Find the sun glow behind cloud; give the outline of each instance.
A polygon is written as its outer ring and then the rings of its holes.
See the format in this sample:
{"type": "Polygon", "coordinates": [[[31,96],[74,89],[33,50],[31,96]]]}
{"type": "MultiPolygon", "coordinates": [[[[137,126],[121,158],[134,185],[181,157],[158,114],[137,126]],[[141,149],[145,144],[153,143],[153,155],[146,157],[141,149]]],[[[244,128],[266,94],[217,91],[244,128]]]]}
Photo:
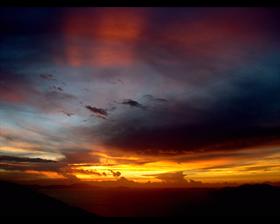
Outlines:
{"type": "MultiPolygon", "coordinates": [[[[100,161],[96,164],[72,164],[71,171],[77,178],[89,181],[113,181],[117,179],[121,176],[133,181],[141,183],[152,182],[163,182],[157,177],[162,174],[182,172],[186,176],[185,180],[195,180],[208,183],[227,182],[233,183],[238,182],[242,182],[246,183],[248,181],[256,182],[261,181],[277,181],[280,168],[279,163],[280,153],[276,152],[275,154],[268,156],[251,159],[250,162],[245,158],[236,159],[231,157],[223,156],[220,158],[194,158],[187,162],[176,162],[176,159],[182,155],[167,159],[168,158],[156,158],[160,161],[152,161],[154,157],[120,156],[111,156],[104,153],[95,153],[100,156],[100,161]],[[120,174],[116,176],[113,174],[120,171],[120,174]],[[120,162],[125,160],[127,162],[120,162]]],[[[254,153],[258,153],[257,149],[254,153]]],[[[188,153],[184,156],[188,157],[188,153]]]]}

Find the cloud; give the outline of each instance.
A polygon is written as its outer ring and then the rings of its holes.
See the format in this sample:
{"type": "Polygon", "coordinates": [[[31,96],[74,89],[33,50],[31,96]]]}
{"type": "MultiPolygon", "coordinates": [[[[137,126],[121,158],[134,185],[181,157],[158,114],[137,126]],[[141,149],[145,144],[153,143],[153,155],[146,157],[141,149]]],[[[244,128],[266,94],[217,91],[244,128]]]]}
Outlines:
{"type": "Polygon", "coordinates": [[[132,180],[130,180],[124,177],[121,177],[117,179],[116,183],[127,185],[134,185],[137,183],[132,180]]]}
{"type": "Polygon", "coordinates": [[[0,162],[4,161],[7,162],[20,162],[37,163],[54,163],[57,161],[44,159],[38,158],[34,158],[22,157],[6,156],[0,156],[0,162]]]}
{"type": "Polygon", "coordinates": [[[54,161],[46,160],[35,158],[36,159],[28,158],[23,158],[7,156],[6,158],[1,158],[0,163],[0,169],[4,170],[4,172],[11,171],[16,172],[20,172],[33,171],[38,173],[41,172],[49,172],[60,173],[60,169],[63,167],[67,167],[67,165],[63,163],[54,161]]]}
{"type": "MultiPolygon", "coordinates": [[[[100,145],[113,155],[115,151],[125,155],[111,160],[127,164],[135,164],[158,161],[164,157],[174,161],[193,161],[220,158],[246,158],[251,159],[276,152],[266,148],[271,145],[279,146],[280,131],[279,52],[279,46],[275,45],[279,38],[278,26],[279,10],[255,9],[201,9],[175,9],[110,10],[105,9],[51,10],[1,10],[0,17],[3,23],[0,59],[1,63],[0,78],[0,117],[4,124],[1,129],[11,128],[17,130],[17,135],[0,134],[3,142],[9,146],[22,146],[30,144],[34,150],[63,154],[66,158],[56,163],[43,161],[12,158],[7,157],[1,160],[9,169],[59,170],[75,163],[99,163],[100,159],[82,146],[100,145]],[[89,114],[105,119],[110,115],[110,122],[87,119],[89,114]],[[138,160],[124,159],[126,154],[144,155],[138,160]],[[94,95],[94,105],[100,105],[100,108],[82,103],[91,101],[94,95]],[[262,147],[263,154],[250,149],[262,147]],[[118,108],[112,106],[114,102],[118,102],[118,108]],[[124,85],[111,85],[118,83],[124,85]]],[[[63,174],[72,178],[71,170],[63,170],[63,174]]]]}
{"type": "Polygon", "coordinates": [[[130,107],[134,107],[143,109],[147,108],[145,106],[134,100],[130,99],[126,99],[122,101],[121,104],[125,105],[129,105],[130,107]]]}
{"type": "Polygon", "coordinates": [[[178,187],[200,187],[204,185],[201,181],[197,181],[192,179],[188,179],[184,178],[187,176],[182,172],[184,171],[179,171],[175,172],[169,172],[156,175],[155,178],[156,178],[162,181],[161,184],[164,186],[168,186],[173,187],[177,186],[178,187]]]}
{"type": "Polygon", "coordinates": [[[280,167],[280,165],[265,165],[261,166],[252,166],[246,167],[241,170],[245,171],[269,171],[275,168],[279,169],[280,167]]]}
{"type": "Polygon", "coordinates": [[[57,86],[53,86],[51,90],[45,88],[44,84],[42,84],[35,78],[31,75],[24,73],[20,73],[16,71],[12,71],[6,70],[0,70],[0,103],[2,102],[6,103],[6,106],[9,107],[15,105],[19,107],[24,107],[24,111],[26,108],[30,108],[34,110],[39,110],[45,112],[57,112],[58,108],[62,108],[67,107],[67,103],[72,103],[76,100],[76,96],[68,92],[63,92],[62,88],[57,86]]]}
{"type": "Polygon", "coordinates": [[[76,183],[76,182],[80,182],[80,179],[76,177],[68,167],[64,167],[60,169],[59,169],[58,173],[66,178],[70,181],[76,183]]]}
{"type": "Polygon", "coordinates": [[[45,80],[52,81],[56,81],[56,78],[55,80],[54,75],[50,74],[40,74],[40,78],[44,79],[45,80]]]}
{"type": "Polygon", "coordinates": [[[66,158],[62,161],[68,164],[79,163],[95,163],[99,162],[99,158],[97,155],[93,155],[91,151],[92,150],[89,150],[81,148],[66,148],[61,150],[66,158]]]}
{"type": "Polygon", "coordinates": [[[91,170],[85,170],[80,169],[74,172],[77,173],[85,174],[89,175],[102,176],[106,176],[107,175],[104,171],[103,173],[91,170]]]}
{"type": "Polygon", "coordinates": [[[84,107],[93,113],[98,117],[100,117],[104,119],[108,116],[108,114],[106,110],[101,108],[94,107],[89,105],[88,105],[84,107]]]}
{"type": "Polygon", "coordinates": [[[160,180],[161,180],[165,183],[185,183],[189,182],[185,179],[185,176],[182,171],[178,171],[180,172],[173,172],[160,174],[155,177],[160,180]]]}
{"type": "Polygon", "coordinates": [[[74,116],[72,115],[76,115],[73,113],[62,111],[62,113],[69,117],[74,116]]]}
{"type": "Polygon", "coordinates": [[[54,175],[58,178],[64,177],[71,182],[78,182],[81,180],[75,176],[76,173],[81,173],[91,175],[106,176],[106,173],[100,173],[96,171],[86,170],[77,170],[75,166],[71,166],[74,164],[81,163],[93,163],[98,162],[97,156],[92,156],[89,151],[84,150],[70,149],[63,149],[65,158],[59,161],[55,161],[37,158],[31,158],[8,156],[0,156],[0,168],[6,172],[15,172],[22,173],[23,179],[26,171],[35,178],[40,176],[44,177],[44,173],[53,173],[50,175],[54,175]]]}
{"type": "Polygon", "coordinates": [[[148,94],[149,95],[144,95],[143,98],[153,102],[166,103],[168,102],[168,100],[164,98],[157,98],[153,96],[148,94]]]}
{"type": "Polygon", "coordinates": [[[117,171],[116,172],[112,170],[109,170],[112,174],[114,177],[118,177],[121,176],[121,172],[117,171]]]}
{"type": "Polygon", "coordinates": [[[141,153],[157,153],[160,151],[174,151],[181,152],[206,150],[204,151],[227,150],[233,150],[248,147],[269,144],[276,141],[280,136],[279,104],[280,98],[279,86],[280,82],[279,75],[278,77],[274,71],[264,77],[262,73],[254,74],[254,79],[252,79],[252,74],[237,73],[236,77],[218,87],[206,89],[206,94],[198,94],[189,98],[185,97],[178,98],[163,106],[159,105],[152,110],[147,111],[145,114],[135,111],[125,111],[121,116],[117,117],[114,123],[99,124],[98,128],[104,145],[125,150],[133,151],[141,153]]]}
{"type": "Polygon", "coordinates": [[[63,89],[61,87],[57,86],[53,85],[55,86],[51,86],[50,89],[54,91],[63,92],[63,89]]]}

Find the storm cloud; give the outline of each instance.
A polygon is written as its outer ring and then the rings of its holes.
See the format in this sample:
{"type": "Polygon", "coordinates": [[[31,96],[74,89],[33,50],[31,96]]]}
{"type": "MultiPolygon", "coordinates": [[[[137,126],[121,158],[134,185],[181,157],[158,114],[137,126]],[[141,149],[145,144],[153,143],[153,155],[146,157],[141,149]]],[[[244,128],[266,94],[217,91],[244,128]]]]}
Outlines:
{"type": "Polygon", "coordinates": [[[280,107],[278,103],[280,100],[280,93],[279,88],[280,82],[280,78],[277,73],[272,72],[271,74],[237,74],[236,78],[232,80],[226,85],[213,89],[209,89],[207,94],[189,99],[179,99],[175,102],[170,102],[163,106],[159,106],[155,109],[144,114],[135,112],[131,113],[126,110],[126,115],[122,117],[113,124],[104,123],[100,129],[103,130],[106,145],[110,145],[122,149],[133,150],[141,152],[155,152],[167,150],[182,151],[203,150],[236,149],[263,144],[268,144],[279,139],[280,133],[280,123],[278,115],[280,111],[280,107]],[[117,133],[117,129],[122,130],[117,133]]]}

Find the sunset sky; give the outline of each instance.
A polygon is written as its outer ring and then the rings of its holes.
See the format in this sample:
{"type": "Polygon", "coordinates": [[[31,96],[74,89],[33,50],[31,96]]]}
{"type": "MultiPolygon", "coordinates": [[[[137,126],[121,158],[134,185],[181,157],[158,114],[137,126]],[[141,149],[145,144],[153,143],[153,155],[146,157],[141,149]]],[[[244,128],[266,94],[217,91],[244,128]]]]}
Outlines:
{"type": "Polygon", "coordinates": [[[1,8],[0,17],[0,179],[18,181],[40,180],[87,181],[156,182],[183,186],[195,183],[229,183],[273,182],[280,181],[280,13],[279,9],[253,8],[22,8],[1,8]]]}

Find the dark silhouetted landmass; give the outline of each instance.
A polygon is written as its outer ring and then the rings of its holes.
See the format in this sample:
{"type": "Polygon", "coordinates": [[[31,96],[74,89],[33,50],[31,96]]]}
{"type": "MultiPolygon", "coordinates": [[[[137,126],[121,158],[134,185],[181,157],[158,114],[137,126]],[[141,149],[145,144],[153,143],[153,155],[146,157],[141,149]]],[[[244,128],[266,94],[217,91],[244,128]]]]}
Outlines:
{"type": "Polygon", "coordinates": [[[159,188],[159,189],[119,187],[110,188],[102,187],[96,187],[85,184],[75,184],[66,186],[60,185],[39,187],[41,186],[25,186],[4,182],[0,182],[0,194],[1,200],[0,207],[1,215],[46,215],[51,216],[55,215],[64,216],[87,216],[99,221],[113,221],[118,220],[123,217],[129,217],[128,222],[132,222],[136,218],[198,216],[279,216],[280,187],[267,184],[249,185],[244,185],[237,187],[211,188],[159,188]]]}
{"type": "Polygon", "coordinates": [[[244,185],[240,187],[236,188],[233,187],[229,188],[225,188],[215,193],[210,205],[212,209],[213,214],[218,214],[218,210],[222,211],[224,215],[236,215],[275,215],[279,216],[280,215],[279,211],[280,207],[279,200],[280,202],[280,188],[268,185],[262,184],[264,185],[244,185]]]}
{"type": "Polygon", "coordinates": [[[91,187],[84,185],[81,188],[77,185],[68,186],[64,189],[61,185],[57,189],[46,187],[42,188],[43,192],[68,203],[74,204],[86,210],[101,216],[110,217],[169,217],[192,216],[238,216],[242,215],[251,216],[279,216],[280,207],[280,187],[262,184],[256,185],[244,185],[237,187],[211,188],[159,188],[159,189],[119,187],[111,188],[91,187]]]}
{"type": "Polygon", "coordinates": [[[73,207],[53,198],[35,191],[25,186],[19,185],[12,183],[4,182],[0,181],[0,196],[1,200],[0,207],[0,216],[36,216],[81,216],[94,217],[94,215],[87,212],[79,208],[73,207]]]}

